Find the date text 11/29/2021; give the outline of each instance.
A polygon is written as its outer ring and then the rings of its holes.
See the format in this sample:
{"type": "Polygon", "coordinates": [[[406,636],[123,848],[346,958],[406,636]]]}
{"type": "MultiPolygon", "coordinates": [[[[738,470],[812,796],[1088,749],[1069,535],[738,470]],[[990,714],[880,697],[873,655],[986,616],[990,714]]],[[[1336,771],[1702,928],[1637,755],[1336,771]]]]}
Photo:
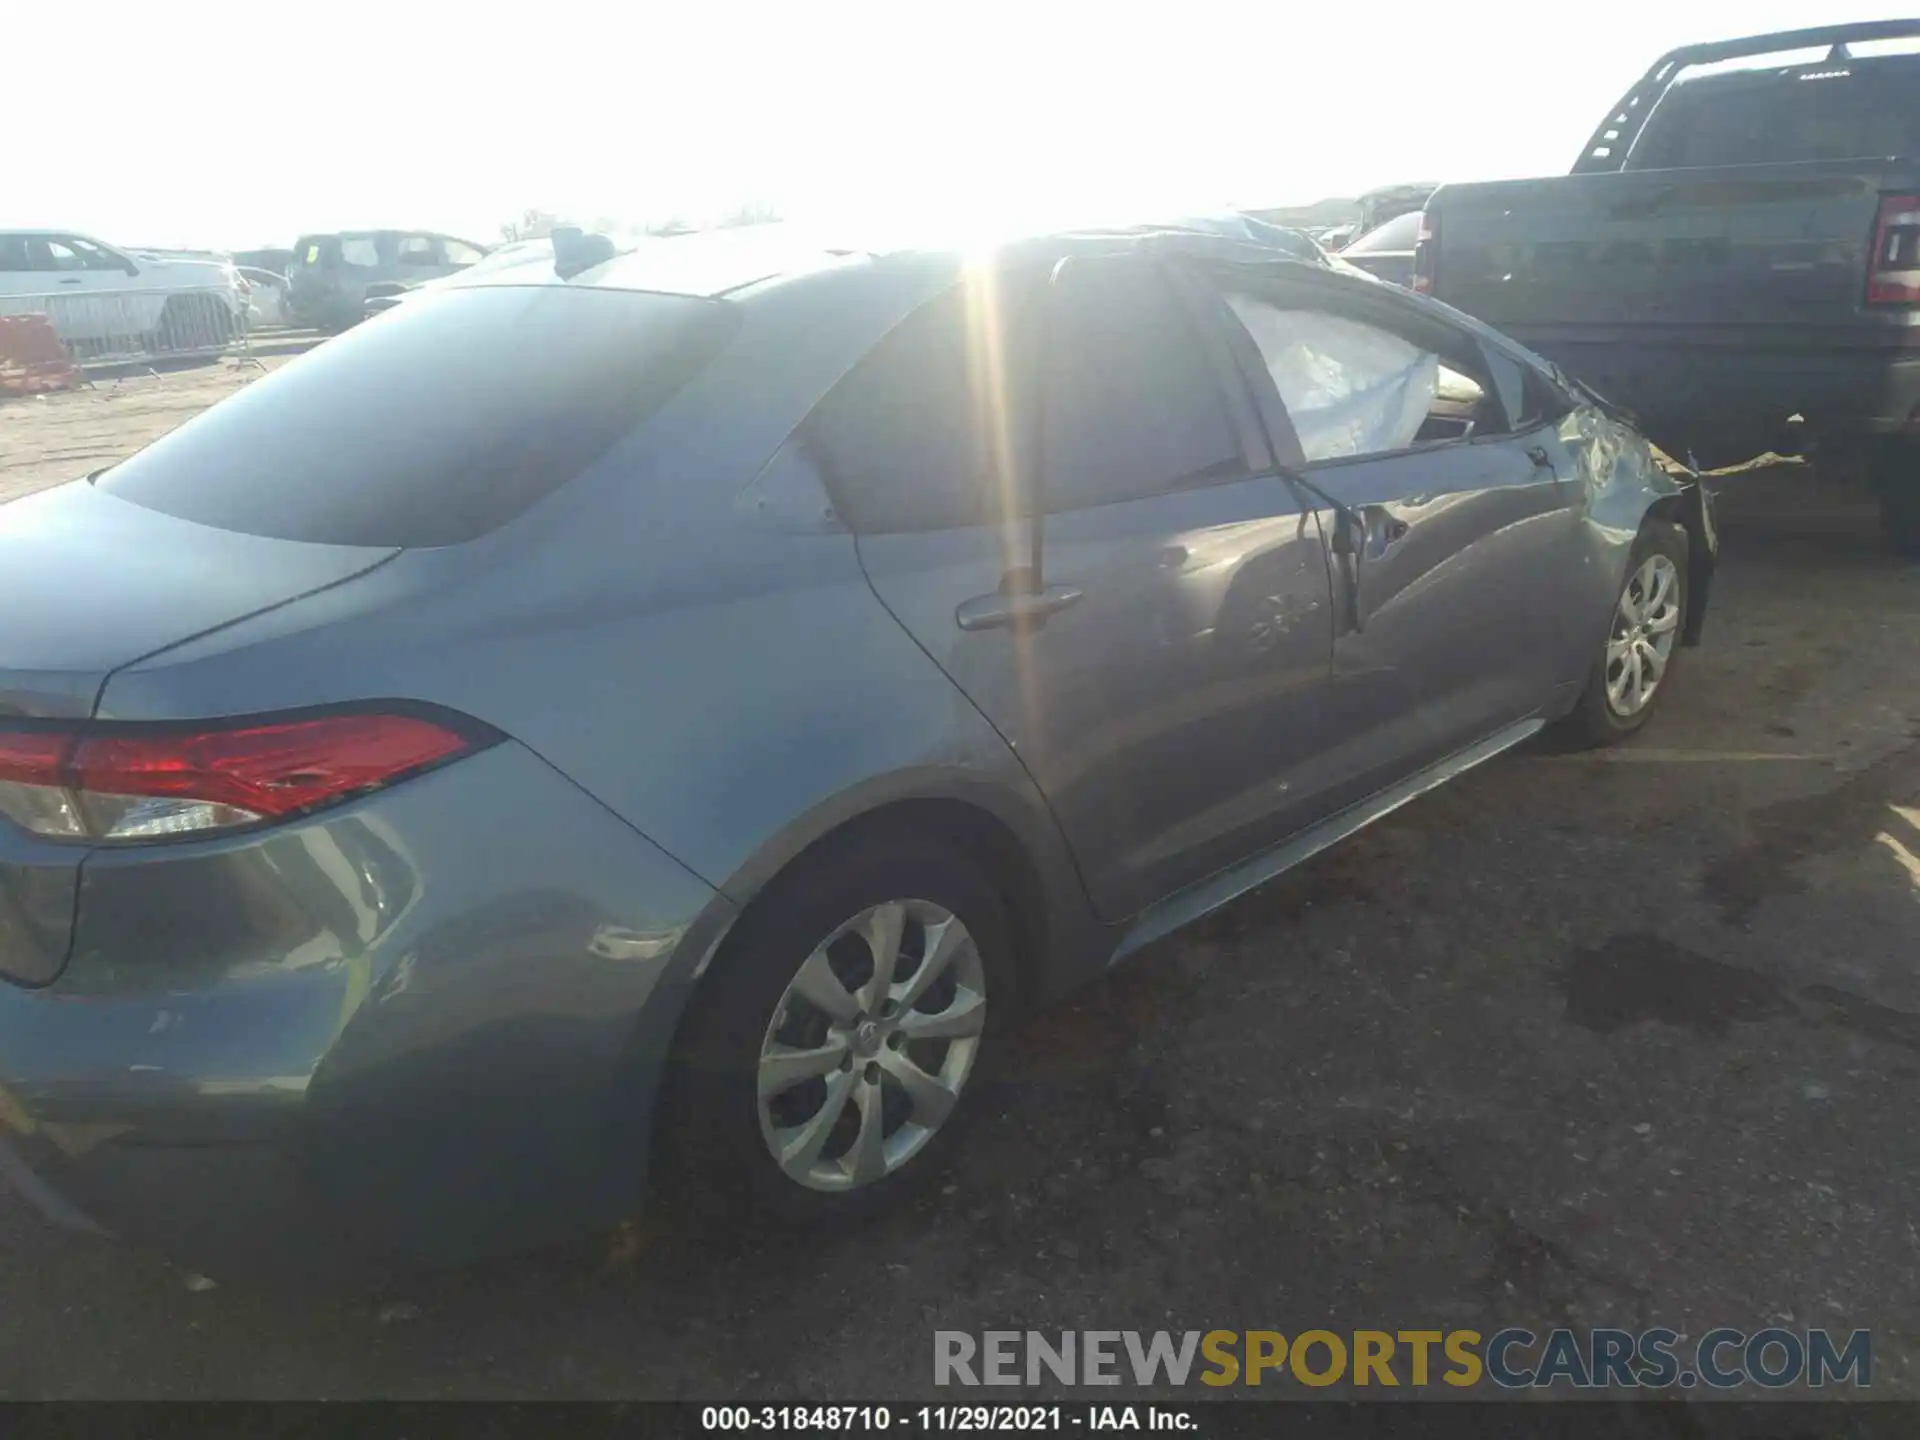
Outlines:
{"type": "Polygon", "coordinates": [[[1198,1428],[1192,1413],[1179,1407],[1151,1404],[1084,1404],[1060,1405],[934,1405],[914,1407],[878,1405],[703,1406],[700,1429],[710,1432],[871,1432],[980,1433],[1106,1431],[1192,1432],[1198,1428]]]}

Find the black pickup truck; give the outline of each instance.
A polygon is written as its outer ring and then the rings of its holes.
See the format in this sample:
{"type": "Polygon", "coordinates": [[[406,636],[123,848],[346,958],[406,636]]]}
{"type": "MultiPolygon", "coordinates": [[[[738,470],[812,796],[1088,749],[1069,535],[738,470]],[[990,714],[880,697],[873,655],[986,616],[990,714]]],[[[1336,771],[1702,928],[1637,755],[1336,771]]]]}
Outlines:
{"type": "Polygon", "coordinates": [[[1920,20],[1826,27],[1681,48],[1662,57],[1607,115],[1568,176],[1443,187],[1428,201],[1416,249],[1414,285],[1505,331],[1628,411],[1667,452],[1710,468],[1772,449],[1815,447],[1822,460],[1863,474],[1880,495],[1884,532],[1896,550],[1920,554],[1920,52],[1920,20]]]}

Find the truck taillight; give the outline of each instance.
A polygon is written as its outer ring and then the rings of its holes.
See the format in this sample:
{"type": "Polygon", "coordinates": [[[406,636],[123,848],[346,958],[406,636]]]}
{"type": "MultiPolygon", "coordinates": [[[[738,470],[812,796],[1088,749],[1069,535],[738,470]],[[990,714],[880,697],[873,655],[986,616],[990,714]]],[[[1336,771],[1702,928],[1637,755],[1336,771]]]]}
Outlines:
{"type": "Polygon", "coordinates": [[[1868,303],[1878,305],[1907,305],[1920,303],[1920,195],[1882,196],[1868,268],[1868,303]]]}
{"type": "Polygon", "coordinates": [[[498,737],[462,717],[376,711],[169,724],[96,722],[70,727],[0,722],[0,815],[44,838],[83,843],[143,841],[217,833],[298,816],[387,786],[490,744],[498,737]]]}
{"type": "Polygon", "coordinates": [[[1415,244],[1411,288],[1418,293],[1433,295],[1436,286],[1439,231],[1439,217],[1434,211],[1422,210],[1420,217],[1415,244]]]}

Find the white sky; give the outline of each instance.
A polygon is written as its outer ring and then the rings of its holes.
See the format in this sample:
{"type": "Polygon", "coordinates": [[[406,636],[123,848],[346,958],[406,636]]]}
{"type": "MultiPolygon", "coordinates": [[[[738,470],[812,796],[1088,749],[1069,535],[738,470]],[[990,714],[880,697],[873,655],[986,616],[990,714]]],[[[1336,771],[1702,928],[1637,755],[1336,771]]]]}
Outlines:
{"type": "Polygon", "coordinates": [[[794,216],[1009,212],[1045,202],[1158,212],[1193,206],[1291,204],[1407,180],[1461,180],[1563,172],[1605,109],[1662,50],[1690,41],[1901,14],[1909,0],[1466,0],[1401,0],[1395,4],[1089,0],[997,4],[696,0],[625,5],[559,0],[456,4],[307,0],[210,5],[99,0],[82,7],[0,0],[10,135],[0,193],[0,225],[70,227],[117,243],[235,248],[290,244],[299,231],[368,225],[437,228],[491,243],[501,223],[534,206],[583,222],[711,218],[748,201],[794,216]]]}

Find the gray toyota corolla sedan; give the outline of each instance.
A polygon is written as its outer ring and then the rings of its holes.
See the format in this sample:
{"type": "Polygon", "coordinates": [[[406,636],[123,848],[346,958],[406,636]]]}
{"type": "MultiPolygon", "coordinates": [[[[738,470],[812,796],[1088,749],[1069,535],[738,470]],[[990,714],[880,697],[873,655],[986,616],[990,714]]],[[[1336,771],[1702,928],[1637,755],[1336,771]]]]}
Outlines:
{"type": "Polygon", "coordinates": [[[1036,1006],[1552,722],[1599,743],[1645,723],[1699,626],[1716,545],[1707,501],[1596,396],[1444,305],[1195,224],[1028,239],[988,252],[815,250],[776,230],[659,241],[576,274],[518,270],[422,295],[259,381],[120,465],[0,509],[0,1173],[50,1213],[227,1268],[287,1253],[451,1260],[576,1234],[631,1210],[645,1181],[803,1221],[865,1214],[940,1166],[996,1049],[1036,1006]]]}

